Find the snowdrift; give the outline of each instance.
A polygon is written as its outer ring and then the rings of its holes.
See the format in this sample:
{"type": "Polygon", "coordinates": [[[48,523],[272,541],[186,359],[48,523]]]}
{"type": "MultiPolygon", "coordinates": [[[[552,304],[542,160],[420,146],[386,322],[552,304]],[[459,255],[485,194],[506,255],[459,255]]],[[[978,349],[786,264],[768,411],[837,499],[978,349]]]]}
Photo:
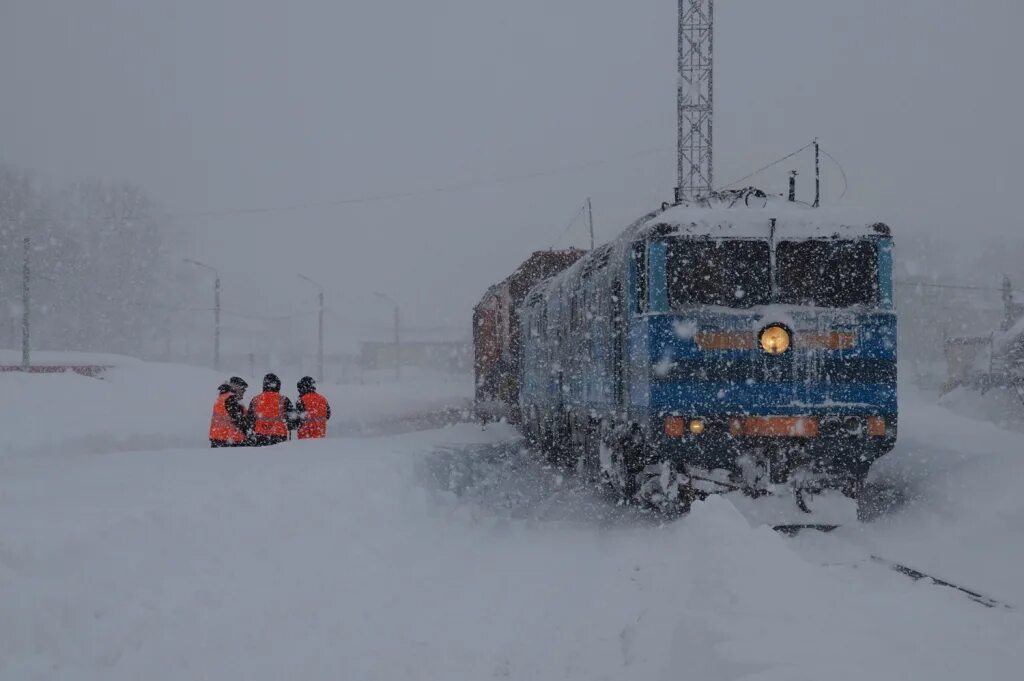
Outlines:
{"type": "Polygon", "coordinates": [[[210,411],[217,387],[226,378],[209,370],[179,365],[148,363],[124,357],[100,356],[97,362],[113,366],[101,378],[90,378],[71,373],[55,374],[25,374],[16,372],[0,374],[0,410],[3,414],[3,437],[0,441],[0,454],[51,451],[58,448],[75,453],[91,453],[118,450],[153,450],[171,447],[191,447],[206,444],[210,411]]]}

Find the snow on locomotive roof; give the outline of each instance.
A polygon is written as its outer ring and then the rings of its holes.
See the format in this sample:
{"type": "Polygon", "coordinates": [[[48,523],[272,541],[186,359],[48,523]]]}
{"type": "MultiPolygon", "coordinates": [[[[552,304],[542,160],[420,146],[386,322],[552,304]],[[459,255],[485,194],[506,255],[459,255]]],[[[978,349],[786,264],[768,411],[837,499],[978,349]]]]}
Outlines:
{"type": "Polygon", "coordinates": [[[763,207],[708,207],[683,204],[671,207],[642,223],[638,231],[645,232],[664,225],[672,228],[673,233],[696,236],[754,238],[768,238],[772,219],[776,221],[775,237],[779,239],[794,238],[879,236],[888,232],[876,219],[870,219],[866,213],[858,209],[812,208],[786,201],[770,201],[763,207]]]}
{"type": "Polygon", "coordinates": [[[714,238],[771,238],[771,220],[776,220],[775,239],[848,238],[890,236],[890,228],[860,208],[818,208],[769,196],[753,188],[716,193],[711,197],[694,202],[662,207],[636,220],[612,241],[588,253],[571,266],[547,280],[537,284],[526,297],[526,304],[530,305],[580,272],[600,265],[598,261],[606,261],[610,250],[628,248],[630,243],[652,236],[686,235],[714,238]]]}

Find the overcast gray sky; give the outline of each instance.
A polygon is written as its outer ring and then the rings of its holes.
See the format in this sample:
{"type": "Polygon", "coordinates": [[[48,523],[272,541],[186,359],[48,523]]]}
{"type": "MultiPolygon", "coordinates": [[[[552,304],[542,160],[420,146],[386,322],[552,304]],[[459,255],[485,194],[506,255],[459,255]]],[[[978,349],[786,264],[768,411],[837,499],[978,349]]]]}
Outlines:
{"type": "MultiPolygon", "coordinates": [[[[0,0],[0,160],[29,166],[58,181],[88,176],[135,180],[175,213],[324,203],[349,198],[478,183],[471,189],[384,202],[314,207],[273,213],[182,220],[199,235],[190,252],[224,269],[227,304],[279,309],[308,295],[296,271],[324,281],[334,308],[355,319],[388,318],[369,292],[379,289],[401,300],[413,324],[468,323],[469,308],[488,284],[506,275],[533,249],[550,247],[586,196],[593,196],[599,240],[613,237],[630,219],[671,197],[674,179],[676,0],[290,0],[0,0]],[[564,171],[527,180],[490,182],[498,178],[556,170],[564,171]]],[[[718,180],[729,181],[817,136],[848,170],[851,202],[877,208],[898,231],[1020,232],[1024,226],[1014,200],[1024,184],[1024,96],[1022,87],[1024,4],[1011,0],[719,0],[716,4],[716,160],[718,180]]],[[[771,190],[782,191],[785,174],[779,171],[758,179],[771,190]]],[[[580,224],[557,245],[586,245],[580,224]]],[[[840,190],[838,176],[828,167],[826,200],[840,190]]]]}

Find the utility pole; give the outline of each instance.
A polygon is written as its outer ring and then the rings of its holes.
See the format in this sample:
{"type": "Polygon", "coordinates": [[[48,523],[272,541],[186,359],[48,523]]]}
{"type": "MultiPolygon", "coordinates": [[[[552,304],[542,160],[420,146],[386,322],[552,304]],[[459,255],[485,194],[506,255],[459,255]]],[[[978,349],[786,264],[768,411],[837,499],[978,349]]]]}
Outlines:
{"type": "Polygon", "coordinates": [[[324,318],[325,304],[324,289],[322,285],[305,275],[299,274],[300,278],[314,285],[319,289],[318,298],[318,325],[317,380],[322,383],[324,379],[324,318]]]}
{"type": "Polygon", "coordinates": [[[192,259],[185,258],[184,262],[200,267],[213,272],[215,277],[214,288],[214,369],[219,371],[220,365],[221,316],[221,279],[218,270],[211,266],[192,259]]]}
{"type": "Polygon", "coordinates": [[[815,198],[813,207],[817,208],[820,207],[820,146],[817,138],[814,138],[815,164],[815,198]]]}
{"type": "Polygon", "coordinates": [[[586,203],[587,215],[590,239],[590,250],[593,251],[595,247],[594,227],[593,220],[592,202],[590,197],[588,197],[586,203]]]}
{"type": "Polygon", "coordinates": [[[679,0],[678,71],[678,182],[675,192],[676,203],[695,199],[709,194],[713,189],[713,18],[714,0],[679,0]]]}
{"type": "Polygon", "coordinates": [[[30,302],[30,263],[31,241],[30,237],[25,237],[23,243],[23,276],[22,299],[22,368],[27,371],[30,367],[30,302]]]}
{"type": "Polygon", "coordinates": [[[395,355],[396,359],[395,364],[395,376],[396,380],[401,378],[401,354],[400,331],[399,306],[396,304],[394,308],[394,327],[395,349],[395,355]]]}
{"type": "Polygon", "coordinates": [[[215,278],[215,289],[214,312],[215,319],[214,328],[214,369],[219,371],[220,365],[221,327],[221,280],[219,274],[215,278]]]}
{"type": "Polygon", "coordinates": [[[320,291],[318,295],[318,303],[319,307],[318,314],[318,355],[317,359],[318,373],[318,381],[322,383],[324,379],[324,292],[320,291]]]}
{"type": "Polygon", "coordinates": [[[1016,321],[1016,307],[1014,303],[1012,284],[1010,277],[1008,275],[1004,275],[1002,283],[1002,298],[1004,306],[1004,319],[1000,330],[1006,331],[1010,329],[1016,321]]]}

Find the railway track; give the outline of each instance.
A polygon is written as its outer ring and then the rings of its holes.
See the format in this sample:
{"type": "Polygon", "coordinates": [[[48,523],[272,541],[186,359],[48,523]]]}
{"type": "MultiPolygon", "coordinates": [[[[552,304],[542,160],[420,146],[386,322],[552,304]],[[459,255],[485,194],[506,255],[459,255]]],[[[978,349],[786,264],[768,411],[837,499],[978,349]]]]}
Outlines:
{"type": "MultiPolygon", "coordinates": [[[[933,585],[956,591],[973,602],[988,608],[1014,609],[1010,605],[967,586],[942,578],[924,570],[872,553],[862,563],[869,560],[915,582],[924,581],[933,585]]],[[[899,491],[883,485],[875,483],[866,487],[863,491],[858,505],[856,522],[876,520],[891,512],[903,503],[899,491]]],[[[802,513],[807,514],[807,521],[800,518],[793,522],[770,523],[773,530],[788,537],[794,537],[803,532],[812,531],[831,533],[844,525],[837,522],[823,522],[815,518],[815,513],[808,506],[808,500],[814,497],[803,497],[798,490],[794,499],[796,508],[802,513]]]]}
{"type": "MultiPolygon", "coordinates": [[[[974,602],[987,608],[1013,610],[1013,606],[958,583],[939,577],[919,569],[872,553],[867,559],[859,562],[844,564],[853,567],[869,561],[882,566],[915,582],[925,581],[933,585],[953,590],[957,592],[974,602]]],[[[794,537],[805,531],[816,531],[828,533],[840,528],[838,524],[807,524],[773,525],[773,530],[789,537],[794,537]]]]}
{"type": "MultiPolygon", "coordinates": [[[[541,454],[525,449],[521,442],[454,448],[437,449],[425,462],[421,475],[428,485],[455,494],[458,498],[497,515],[530,521],[581,522],[600,526],[651,527],[680,519],[682,514],[662,511],[636,504],[625,504],[605,487],[549,464],[541,454]]],[[[1017,610],[1012,604],[987,594],[983,590],[940,576],[939,571],[895,560],[858,547],[856,552],[863,557],[827,565],[855,568],[866,565],[881,566],[907,580],[926,583],[956,592],[972,602],[989,609],[1017,610]]],[[[793,522],[765,523],[781,535],[790,538],[809,532],[831,533],[843,526],[839,523],[819,522],[810,516],[805,523],[795,515],[793,522]]],[[[893,491],[879,486],[872,493],[890,503],[875,508],[872,518],[878,518],[895,508],[893,491]]]]}
{"type": "Polygon", "coordinates": [[[917,569],[908,566],[873,554],[871,560],[888,568],[916,582],[924,580],[928,580],[931,584],[957,591],[972,601],[988,608],[997,608],[1013,610],[1013,606],[956,583],[937,577],[917,569]]]}

